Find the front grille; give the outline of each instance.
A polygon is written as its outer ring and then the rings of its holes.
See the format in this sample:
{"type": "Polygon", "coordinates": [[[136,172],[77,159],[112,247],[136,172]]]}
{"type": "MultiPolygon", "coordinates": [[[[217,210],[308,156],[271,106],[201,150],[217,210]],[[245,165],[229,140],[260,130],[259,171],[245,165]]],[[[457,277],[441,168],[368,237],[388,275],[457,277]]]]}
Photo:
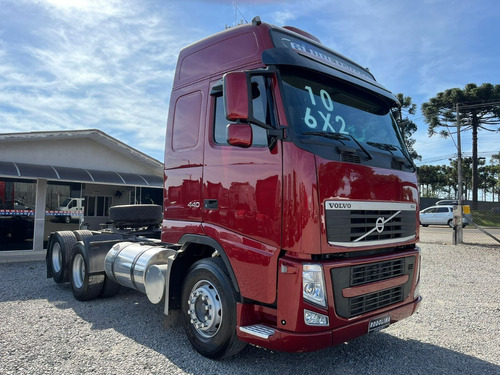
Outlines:
{"type": "Polygon", "coordinates": [[[392,277],[396,277],[404,274],[404,259],[397,259],[389,261],[355,266],[351,268],[351,278],[350,285],[355,286],[387,279],[392,277]]]}
{"type": "Polygon", "coordinates": [[[403,286],[399,286],[394,288],[393,288],[349,299],[349,308],[350,316],[354,316],[369,312],[374,310],[388,306],[403,300],[403,286]]]}
{"type": "Polygon", "coordinates": [[[415,256],[406,257],[371,263],[367,263],[330,269],[331,274],[334,296],[335,309],[338,316],[345,318],[350,318],[398,303],[403,301],[410,295],[415,267],[415,256]],[[362,289],[365,289],[364,285],[369,286],[378,282],[403,276],[408,274],[408,279],[404,284],[381,290],[372,290],[365,294],[348,297],[344,297],[343,290],[363,286],[362,289]]]}
{"type": "Polygon", "coordinates": [[[327,239],[330,244],[335,245],[353,247],[375,244],[394,243],[399,240],[404,241],[414,238],[416,227],[416,210],[415,206],[407,203],[365,202],[339,201],[327,201],[325,204],[325,212],[327,239]]]}

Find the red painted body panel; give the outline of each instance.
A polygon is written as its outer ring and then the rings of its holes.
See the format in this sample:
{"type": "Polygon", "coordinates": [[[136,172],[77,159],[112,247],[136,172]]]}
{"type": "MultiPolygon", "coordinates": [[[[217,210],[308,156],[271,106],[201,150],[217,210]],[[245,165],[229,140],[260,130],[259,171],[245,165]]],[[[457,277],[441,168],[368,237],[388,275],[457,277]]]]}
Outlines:
{"type": "Polygon", "coordinates": [[[216,240],[223,248],[230,261],[232,267],[237,279],[241,295],[254,300],[266,303],[274,303],[276,296],[276,291],[275,287],[269,287],[276,284],[276,279],[277,275],[276,271],[280,248],[268,245],[245,236],[239,235],[225,229],[204,223],[203,228],[206,235],[216,240]]]}
{"type": "MultiPolygon", "coordinates": [[[[291,330],[277,329],[274,334],[267,339],[260,338],[241,331],[239,327],[247,325],[253,311],[251,306],[238,304],[238,316],[246,318],[245,324],[237,324],[237,333],[239,338],[250,343],[273,350],[289,352],[307,352],[314,351],[341,344],[367,334],[369,322],[372,317],[350,322],[338,328],[332,329],[325,329],[314,332],[299,332],[291,330]]],[[[378,315],[390,314],[391,318],[391,324],[395,323],[412,315],[418,308],[421,302],[420,296],[411,302],[385,312],[378,315]]]]}
{"type": "Polygon", "coordinates": [[[354,200],[381,201],[393,201],[418,203],[418,186],[415,174],[401,171],[378,168],[372,168],[357,164],[349,163],[334,162],[317,157],[317,163],[318,177],[320,185],[320,202],[334,198],[344,198],[354,200]]]}
{"type": "Polygon", "coordinates": [[[315,156],[297,147],[294,143],[289,142],[284,144],[283,169],[283,179],[284,183],[283,192],[283,248],[297,253],[318,254],[321,252],[320,234],[320,209],[318,206],[318,191],[315,156]]]}
{"type": "MultiPolygon", "coordinates": [[[[416,266],[421,266],[418,251],[408,246],[405,251],[342,260],[321,258],[335,253],[373,249],[375,245],[348,249],[329,245],[326,236],[324,201],[338,199],[369,201],[409,202],[418,204],[416,174],[324,159],[296,146],[293,142],[279,140],[271,147],[237,147],[214,143],[214,98],[211,91],[227,72],[264,68],[261,59],[263,50],[274,47],[270,37],[270,25],[263,24],[259,26],[242,26],[225,31],[182,49],[175,74],[166,135],[165,166],[164,214],[162,241],[177,244],[186,233],[204,236],[217,242],[229,261],[242,298],[249,299],[254,303],[237,304],[238,327],[254,324],[265,324],[275,329],[275,334],[267,340],[239,331],[238,336],[245,341],[276,350],[295,351],[309,351],[324,348],[366,334],[369,319],[389,312],[393,323],[415,312],[421,297],[413,298],[417,280],[413,280],[411,294],[405,301],[349,319],[340,318],[335,310],[330,269],[414,255],[417,259],[416,266]],[[302,295],[302,263],[317,263],[323,266],[328,306],[324,308],[305,302],[302,295]],[[329,316],[329,327],[307,326],[304,321],[304,308],[329,316]],[[205,207],[206,202],[217,203],[212,207],[205,207]]],[[[277,77],[272,74],[272,87],[277,123],[286,129],[287,124],[277,77]]],[[[386,287],[388,282],[363,285],[363,292],[373,292],[386,287]]],[[[418,238],[418,227],[416,239],[396,246],[413,244],[418,238]]]]}
{"type": "MultiPolygon", "coordinates": [[[[321,209],[321,222],[325,222],[324,202],[331,199],[346,199],[359,201],[404,202],[414,203],[418,206],[414,214],[418,216],[419,195],[416,174],[394,170],[367,167],[362,165],[330,161],[316,156],[319,191],[319,205],[321,209]]],[[[322,253],[343,252],[345,248],[337,248],[328,244],[325,225],[320,225],[322,253]]],[[[371,247],[357,247],[356,251],[364,250],[371,247]]],[[[418,225],[416,230],[418,240],[418,225]]],[[[408,242],[415,243],[416,239],[408,242]]]]}

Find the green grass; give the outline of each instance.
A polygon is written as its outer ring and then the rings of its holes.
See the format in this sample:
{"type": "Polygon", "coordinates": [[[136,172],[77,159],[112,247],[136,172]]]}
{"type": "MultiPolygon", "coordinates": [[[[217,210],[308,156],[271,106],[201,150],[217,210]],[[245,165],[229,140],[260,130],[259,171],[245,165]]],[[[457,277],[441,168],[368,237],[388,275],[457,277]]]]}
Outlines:
{"type": "Polygon", "coordinates": [[[472,210],[472,216],[475,224],[481,226],[496,227],[500,227],[500,213],[493,212],[489,211],[476,211],[472,210]]]}

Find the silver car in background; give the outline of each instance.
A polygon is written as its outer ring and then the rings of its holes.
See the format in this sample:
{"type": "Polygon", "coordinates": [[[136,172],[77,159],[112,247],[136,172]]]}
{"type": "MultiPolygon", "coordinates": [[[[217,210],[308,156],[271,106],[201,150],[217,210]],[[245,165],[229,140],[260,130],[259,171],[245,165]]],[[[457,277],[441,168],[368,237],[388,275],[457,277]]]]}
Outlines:
{"type": "MultiPolygon", "coordinates": [[[[452,228],[453,226],[453,205],[437,205],[436,206],[432,206],[420,211],[419,218],[421,226],[427,227],[429,225],[447,225],[452,228]]],[[[465,227],[468,223],[466,218],[462,218],[462,226],[465,227]]]]}

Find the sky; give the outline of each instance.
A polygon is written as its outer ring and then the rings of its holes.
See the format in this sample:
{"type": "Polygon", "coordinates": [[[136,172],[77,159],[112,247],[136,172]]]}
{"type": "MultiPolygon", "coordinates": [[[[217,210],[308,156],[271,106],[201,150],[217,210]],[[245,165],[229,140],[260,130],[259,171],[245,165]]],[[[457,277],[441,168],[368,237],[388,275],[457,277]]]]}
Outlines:
{"type": "MultiPolygon", "coordinates": [[[[322,43],[370,69],[380,83],[393,92],[410,96],[418,107],[417,115],[410,117],[418,126],[415,149],[423,158],[416,164],[447,164],[457,151],[453,138],[428,137],[428,127],[420,110],[422,104],[440,92],[454,87],[463,88],[469,83],[500,83],[500,2],[496,0],[289,0],[283,1],[203,0],[0,0],[0,133],[86,129],[98,129],[162,162],[169,100],[178,52],[182,47],[241,22],[249,22],[257,14],[264,21],[278,26],[289,25],[303,29],[319,38],[322,43]]],[[[479,135],[479,156],[488,157],[500,151],[500,134],[481,131],[479,135]]],[[[462,132],[462,152],[470,157],[472,148],[471,135],[462,132]]]]}

